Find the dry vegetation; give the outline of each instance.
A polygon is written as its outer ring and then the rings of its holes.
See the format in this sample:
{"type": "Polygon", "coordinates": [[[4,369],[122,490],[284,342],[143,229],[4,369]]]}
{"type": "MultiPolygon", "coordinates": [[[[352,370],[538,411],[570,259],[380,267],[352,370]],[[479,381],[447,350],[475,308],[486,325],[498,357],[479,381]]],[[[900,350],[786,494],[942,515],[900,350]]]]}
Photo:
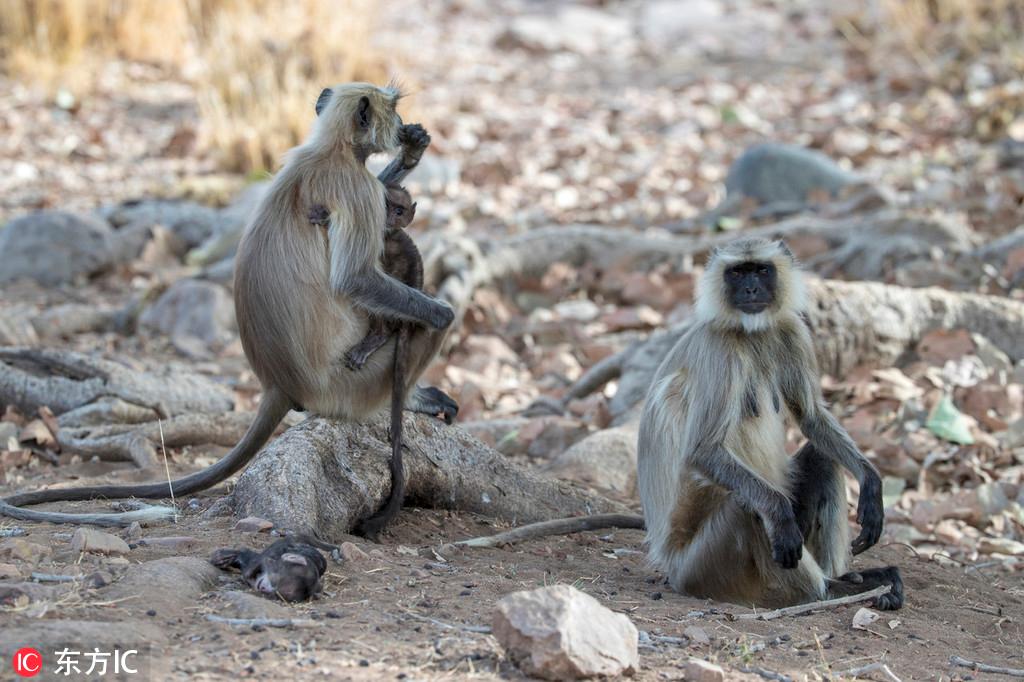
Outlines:
{"type": "Polygon", "coordinates": [[[325,84],[355,80],[381,81],[387,78],[387,65],[370,55],[369,42],[374,14],[372,0],[296,0],[191,0],[187,2],[92,0],[6,0],[0,13],[0,53],[6,73],[56,92],[63,90],[80,96],[96,89],[97,66],[111,57],[156,64],[192,81],[197,89],[203,144],[217,154],[224,169],[243,172],[273,170],[283,152],[301,140],[309,123],[310,102],[325,84]]]}

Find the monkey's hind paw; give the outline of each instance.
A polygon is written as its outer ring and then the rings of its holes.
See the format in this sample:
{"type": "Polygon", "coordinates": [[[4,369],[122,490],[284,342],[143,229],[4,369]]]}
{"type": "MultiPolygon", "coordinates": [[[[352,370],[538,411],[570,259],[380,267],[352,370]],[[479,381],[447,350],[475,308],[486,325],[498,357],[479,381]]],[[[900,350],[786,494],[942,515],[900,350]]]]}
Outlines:
{"type": "Polygon", "coordinates": [[[415,411],[441,418],[447,424],[452,424],[459,411],[458,403],[444,392],[435,387],[418,387],[415,396],[416,400],[415,411]]]}
{"type": "Polygon", "coordinates": [[[239,554],[238,550],[223,548],[215,551],[210,557],[209,562],[214,566],[222,570],[229,570],[239,568],[239,554]]]}

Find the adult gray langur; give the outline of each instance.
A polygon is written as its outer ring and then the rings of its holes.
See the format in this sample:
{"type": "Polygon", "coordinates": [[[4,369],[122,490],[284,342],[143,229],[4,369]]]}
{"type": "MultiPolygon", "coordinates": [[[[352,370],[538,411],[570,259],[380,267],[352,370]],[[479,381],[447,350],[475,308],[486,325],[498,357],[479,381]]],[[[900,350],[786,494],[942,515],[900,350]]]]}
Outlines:
{"type": "Polygon", "coordinates": [[[887,584],[892,591],[875,598],[878,609],[899,609],[903,602],[903,584],[896,566],[847,573],[850,550],[846,492],[841,466],[858,478],[860,490],[856,517],[862,529],[852,544],[853,553],[861,553],[879,541],[884,521],[880,477],[823,402],[810,333],[803,314],[805,299],[802,278],[788,248],[781,242],[747,238],[720,248],[709,260],[698,291],[695,322],[665,358],[648,393],[639,434],[638,487],[644,511],[651,561],[666,572],[673,588],[683,593],[748,605],[775,607],[863,592],[887,584]],[[785,423],[789,416],[809,440],[792,458],[785,451],[785,423]]]}
{"type": "Polygon", "coordinates": [[[246,230],[236,256],[234,296],[240,336],[245,353],[264,390],[255,419],[239,443],[215,465],[174,481],[135,485],[53,489],[13,495],[0,503],[0,514],[24,520],[114,526],[169,517],[175,510],[156,505],[134,512],[78,514],[28,510],[19,506],[46,502],[125,497],[152,498],[187,495],[219,483],[247,464],[293,406],[332,418],[359,421],[382,410],[392,392],[394,340],[370,357],[358,372],[347,368],[343,356],[367,335],[369,315],[416,324],[408,336],[405,369],[408,383],[406,409],[449,417],[455,408],[454,401],[436,388],[415,387],[415,383],[438,350],[455,315],[450,306],[387,275],[382,269],[385,216],[385,186],[400,182],[418,162],[429,139],[420,126],[404,126],[395,108],[401,94],[397,88],[352,82],[323,90],[316,104],[317,119],[307,140],[290,152],[246,230]],[[401,146],[401,152],[377,178],[364,167],[368,155],[401,146]],[[309,212],[314,206],[326,207],[329,218],[327,231],[309,221],[309,212]]]}

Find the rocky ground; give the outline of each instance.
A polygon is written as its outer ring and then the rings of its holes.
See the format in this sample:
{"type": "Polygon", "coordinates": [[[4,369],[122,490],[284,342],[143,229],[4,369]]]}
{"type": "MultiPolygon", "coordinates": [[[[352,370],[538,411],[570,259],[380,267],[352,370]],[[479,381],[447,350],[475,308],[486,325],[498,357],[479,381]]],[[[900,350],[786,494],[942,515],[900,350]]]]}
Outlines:
{"type": "MultiPolygon", "coordinates": [[[[885,205],[844,207],[840,200],[795,217],[752,218],[749,207],[718,225],[726,230],[775,229],[819,276],[993,296],[1009,306],[984,298],[976,317],[943,317],[910,331],[906,308],[880,306],[860,318],[876,343],[836,347],[836,329],[819,327],[819,340],[840,359],[827,363],[823,389],[846,428],[886,477],[887,535],[856,564],[899,563],[906,575],[908,607],[858,630],[852,626],[857,605],[767,621],[731,619],[746,609],[678,596],[645,564],[639,531],[596,531],[497,549],[443,549],[444,544],[510,524],[465,512],[409,507],[380,546],[349,535],[345,561],[330,563],[322,598],[294,607],[262,599],[204,562],[215,547],[268,545],[274,532],[242,532],[220,504],[231,485],[177,503],[182,516],[174,523],[122,532],[107,554],[81,550],[69,528],[10,522],[0,527],[0,637],[4,645],[57,645],[73,630],[84,647],[151,642],[155,678],[339,676],[346,679],[514,678],[520,674],[489,629],[495,602],[512,591],[570,584],[630,618],[640,632],[640,679],[680,679],[691,656],[720,664],[731,679],[760,679],[768,670],[796,679],[826,679],[881,661],[901,679],[989,678],[950,664],[950,656],[1024,669],[1024,373],[1019,335],[1024,239],[1020,234],[1024,178],[1019,72],[983,53],[943,78],[927,76],[894,48],[884,61],[836,28],[846,25],[816,3],[738,2],[485,3],[468,0],[429,4],[395,1],[382,6],[377,40],[411,90],[406,118],[423,121],[435,141],[409,186],[419,203],[414,231],[423,246],[464,238],[489,249],[530,234],[579,235],[583,223],[624,238],[585,263],[573,257],[484,282],[471,293],[460,328],[426,377],[460,401],[459,427],[529,470],[570,480],[636,510],[634,460],[635,361],[586,392],[570,388],[587,370],[687,321],[703,254],[701,214],[722,200],[727,167],[748,145],[768,139],[818,148],[884,191],[885,205]],[[285,627],[230,625],[210,617],[291,619],[285,627]],[[630,252],[639,236],[655,240],[640,257],[630,252]]],[[[151,65],[111,62],[94,95],[60,107],[28,84],[0,81],[0,230],[0,345],[77,350],[132,370],[162,372],[163,388],[194,374],[204,404],[181,403],[170,415],[227,413],[215,436],[182,444],[94,448],[88,405],[109,404],[110,392],[79,384],[33,404],[0,372],[0,396],[12,405],[0,421],[0,464],[4,494],[56,483],[148,481],[202,468],[226,451],[260,395],[237,338],[229,289],[231,241],[262,185],[223,174],[197,142],[193,88],[183,76],[151,65]],[[28,215],[37,208],[69,213],[28,215]]],[[[116,392],[141,423],[154,418],[144,388],[116,392]]],[[[101,430],[119,407],[98,417],[101,430]]]]}

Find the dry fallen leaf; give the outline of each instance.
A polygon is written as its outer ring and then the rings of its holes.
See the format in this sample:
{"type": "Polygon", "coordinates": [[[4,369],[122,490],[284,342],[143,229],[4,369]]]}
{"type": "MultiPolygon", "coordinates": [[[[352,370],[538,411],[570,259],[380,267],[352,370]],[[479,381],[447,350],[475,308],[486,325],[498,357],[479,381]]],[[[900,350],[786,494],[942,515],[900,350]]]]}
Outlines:
{"type": "Polygon", "coordinates": [[[867,608],[861,607],[856,613],[853,618],[852,625],[854,629],[866,630],[870,629],[867,626],[878,620],[880,616],[878,613],[867,608]]]}

